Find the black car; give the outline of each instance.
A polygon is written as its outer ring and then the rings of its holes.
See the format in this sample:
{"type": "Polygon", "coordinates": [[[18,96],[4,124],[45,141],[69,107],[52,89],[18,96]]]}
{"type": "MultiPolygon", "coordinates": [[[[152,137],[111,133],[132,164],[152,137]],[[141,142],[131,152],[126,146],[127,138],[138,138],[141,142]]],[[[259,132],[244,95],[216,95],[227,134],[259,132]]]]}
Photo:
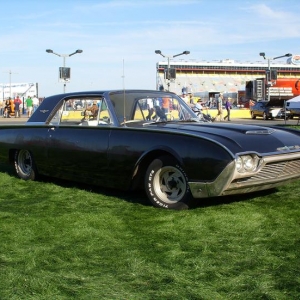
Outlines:
{"type": "Polygon", "coordinates": [[[300,131],[293,129],[222,123],[201,122],[191,108],[176,94],[162,91],[136,90],[106,90],[68,93],[47,97],[24,125],[6,125],[0,127],[0,162],[9,162],[13,164],[17,176],[25,180],[35,180],[40,174],[53,177],[93,184],[113,189],[131,190],[140,188],[144,190],[150,202],[157,207],[178,209],[186,208],[191,197],[197,199],[253,192],[272,188],[300,178],[300,131]]]}
{"type": "Polygon", "coordinates": [[[291,116],[289,111],[284,109],[283,107],[284,105],[283,101],[279,100],[271,100],[269,101],[259,101],[255,103],[255,105],[250,107],[251,118],[254,119],[257,117],[261,117],[265,120],[277,118],[290,118],[291,116]]]}

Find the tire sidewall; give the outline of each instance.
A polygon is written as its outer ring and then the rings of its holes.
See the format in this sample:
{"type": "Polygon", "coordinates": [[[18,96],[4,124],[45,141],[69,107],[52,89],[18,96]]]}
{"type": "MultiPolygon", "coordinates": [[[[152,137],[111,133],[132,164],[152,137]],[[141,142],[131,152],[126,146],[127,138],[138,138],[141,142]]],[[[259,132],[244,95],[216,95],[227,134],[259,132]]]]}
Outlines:
{"type": "Polygon", "coordinates": [[[185,172],[178,162],[173,158],[169,156],[163,156],[152,161],[148,168],[146,172],[145,181],[145,187],[146,193],[151,203],[156,207],[168,209],[175,209],[179,210],[188,208],[188,202],[191,196],[190,188],[188,184],[188,180],[187,176],[185,172]],[[167,166],[171,166],[177,169],[182,173],[185,180],[186,190],[185,194],[180,201],[172,203],[167,203],[156,194],[155,189],[155,176],[162,168],[167,166]]]}

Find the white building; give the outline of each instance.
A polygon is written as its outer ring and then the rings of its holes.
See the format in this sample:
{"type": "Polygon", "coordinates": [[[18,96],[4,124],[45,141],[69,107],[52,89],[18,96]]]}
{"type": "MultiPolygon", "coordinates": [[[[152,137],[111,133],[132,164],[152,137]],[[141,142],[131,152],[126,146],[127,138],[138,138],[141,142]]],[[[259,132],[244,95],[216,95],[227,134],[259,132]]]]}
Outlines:
{"type": "Polygon", "coordinates": [[[0,83],[0,101],[8,99],[10,96],[13,100],[17,95],[21,98],[26,98],[29,96],[33,97],[35,94],[38,98],[38,83],[0,83]]]}

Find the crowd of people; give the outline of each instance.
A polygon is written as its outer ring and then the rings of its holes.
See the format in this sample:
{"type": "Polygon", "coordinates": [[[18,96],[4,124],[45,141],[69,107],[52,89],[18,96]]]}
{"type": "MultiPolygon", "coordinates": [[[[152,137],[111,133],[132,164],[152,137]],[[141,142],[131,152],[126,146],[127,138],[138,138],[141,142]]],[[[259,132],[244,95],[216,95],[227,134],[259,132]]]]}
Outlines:
{"type": "MultiPolygon", "coordinates": [[[[196,97],[191,93],[183,92],[180,96],[185,102],[196,114],[202,120],[211,122],[218,121],[231,121],[230,117],[230,113],[232,106],[230,99],[228,98],[225,99],[221,93],[216,99],[216,103],[204,103],[200,97],[196,97]],[[217,109],[217,114],[213,117],[208,113],[208,109],[210,109],[214,104],[217,109]],[[227,113],[226,116],[223,116],[223,110],[225,109],[227,113]]],[[[166,119],[166,115],[168,114],[170,109],[177,109],[172,107],[172,103],[170,103],[170,99],[167,97],[163,97],[158,99],[147,99],[147,105],[148,113],[145,118],[149,121],[151,120],[155,120],[158,118],[162,120],[166,119]]]]}
{"type": "Polygon", "coordinates": [[[0,100],[0,116],[6,118],[10,118],[12,117],[19,118],[23,115],[27,116],[29,118],[32,114],[38,107],[40,103],[40,101],[36,96],[30,97],[32,96],[29,96],[25,99],[21,99],[18,94],[13,100],[10,96],[5,100],[0,100]]]}
{"type": "Polygon", "coordinates": [[[217,97],[216,102],[217,114],[213,117],[212,117],[206,113],[205,114],[203,110],[211,108],[211,103],[203,103],[200,96],[197,100],[196,100],[194,96],[190,93],[183,92],[181,96],[181,98],[195,111],[198,116],[206,120],[207,121],[231,121],[230,116],[230,112],[232,108],[232,103],[231,103],[229,98],[224,99],[224,96],[221,94],[217,97]],[[225,107],[226,112],[226,116],[223,116],[223,107],[225,107]]]}

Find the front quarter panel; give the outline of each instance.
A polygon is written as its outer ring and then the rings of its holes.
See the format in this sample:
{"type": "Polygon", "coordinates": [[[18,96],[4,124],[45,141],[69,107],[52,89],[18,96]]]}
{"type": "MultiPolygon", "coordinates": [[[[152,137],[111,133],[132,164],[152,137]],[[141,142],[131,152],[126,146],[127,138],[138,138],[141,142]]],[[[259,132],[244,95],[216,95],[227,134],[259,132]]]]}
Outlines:
{"type": "Polygon", "coordinates": [[[111,130],[108,159],[110,172],[107,176],[111,176],[111,183],[123,181],[129,182],[131,180],[138,163],[149,158],[153,159],[163,154],[169,154],[175,157],[182,165],[189,179],[195,181],[203,181],[208,182],[216,179],[225,167],[234,160],[233,156],[227,149],[216,143],[207,139],[172,132],[151,130],[142,130],[130,128],[111,130]],[[132,177],[127,175],[132,173],[132,177]]]}

